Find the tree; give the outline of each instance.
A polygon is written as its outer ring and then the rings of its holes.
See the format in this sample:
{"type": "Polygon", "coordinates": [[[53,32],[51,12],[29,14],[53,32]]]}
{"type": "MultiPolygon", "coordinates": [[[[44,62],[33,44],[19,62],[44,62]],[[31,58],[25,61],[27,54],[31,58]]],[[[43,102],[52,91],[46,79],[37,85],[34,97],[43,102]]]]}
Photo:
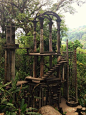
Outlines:
{"type": "Polygon", "coordinates": [[[86,35],[85,33],[82,37],[82,40],[85,41],[86,41],[86,35]]]}
{"type": "Polygon", "coordinates": [[[23,28],[27,35],[28,31],[31,31],[32,25],[32,23],[30,23],[32,19],[34,16],[35,15],[40,11],[38,10],[41,10],[44,5],[45,8],[43,9],[47,10],[58,11],[58,13],[62,11],[73,13],[74,11],[73,7],[70,5],[75,2],[79,5],[82,5],[80,4],[86,2],[85,0],[58,0],[58,2],[54,4],[52,0],[50,1],[52,2],[48,1],[50,0],[0,0],[0,24],[2,28],[3,31],[5,31],[5,26],[7,23],[8,22],[15,22],[15,24],[23,28]],[[51,5],[49,4],[51,3],[51,5]]]}
{"type": "Polygon", "coordinates": [[[6,26],[8,22],[14,22],[16,26],[17,25],[18,27],[22,27],[27,35],[28,31],[31,31],[32,25],[31,21],[32,21],[33,16],[37,14],[42,7],[42,6],[47,5],[47,2],[40,3],[40,0],[0,0],[0,24],[2,28],[3,31],[5,31],[5,24],[6,26]]]}
{"type": "Polygon", "coordinates": [[[52,10],[57,11],[59,13],[63,12],[67,12],[71,13],[71,14],[75,12],[75,10],[72,5],[73,3],[77,3],[78,6],[80,6],[85,3],[86,3],[86,0],[59,0],[54,4],[53,5],[52,10]]]}
{"type": "Polygon", "coordinates": [[[80,42],[79,40],[75,40],[74,43],[74,48],[78,48],[78,47],[82,48],[83,46],[80,42]]]}
{"type": "Polygon", "coordinates": [[[68,44],[68,49],[71,50],[75,49],[79,47],[82,48],[83,46],[80,42],[79,40],[75,40],[74,42],[70,41],[68,44]]]}

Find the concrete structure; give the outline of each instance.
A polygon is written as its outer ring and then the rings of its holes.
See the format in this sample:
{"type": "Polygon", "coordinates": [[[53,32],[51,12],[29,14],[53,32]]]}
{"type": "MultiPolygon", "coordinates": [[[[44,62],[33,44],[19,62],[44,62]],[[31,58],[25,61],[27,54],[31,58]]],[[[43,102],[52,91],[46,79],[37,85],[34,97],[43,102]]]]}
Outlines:
{"type": "MultiPolygon", "coordinates": [[[[61,21],[60,16],[53,12],[48,11],[41,14],[37,15],[32,22],[33,22],[33,31],[34,29],[33,36],[33,46],[34,44],[33,52],[32,53],[28,51],[29,49],[28,47],[27,50],[27,55],[33,57],[33,75],[31,76],[27,76],[24,82],[18,82],[19,84],[26,83],[29,85],[29,91],[31,95],[32,96],[28,97],[28,100],[30,100],[29,104],[33,107],[37,107],[37,105],[39,109],[41,106],[48,105],[46,104],[52,105],[56,103],[58,104],[58,108],[61,100],[61,90],[62,84],[64,85],[63,90],[64,97],[66,98],[68,104],[71,105],[75,105],[78,103],[77,96],[77,74],[76,69],[77,71],[76,62],[76,52],[74,49],[74,55],[73,52],[68,52],[68,40],[67,43],[67,47],[66,52],[63,53],[65,54],[61,54],[60,49],[60,23],[61,21]],[[44,51],[44,47],[43,28],[43,23],[45,18],[47,18],[49,22],[49,51],[47,52],[44,51]],[[53,47],[52,40],[52,35],[53,15],[56,19],[57,27],[57,34],[56,41],[57,39],[56,45],[57,49],[56,52],[53,52],[53,50],[52,45],[53,47]],[[38,21],[39,21],[40,27],[40,35],[39,52],[37,52],[37,45],[38,45],[36,41],[36,26],[38,21]],[[46,64],[44,59],[45,59],[46,55],[49,59],[47,72],[46,69],[45,64],[46,64]],[[52,63],[54,62],[54,55],[57,61],[56,63],[52,63]],[[40,98],[38,101],[36,98],[32,98],[35,96],[40,98]],[[39,68],[38,70],[36,69],[39,68]],[[34,89],[34,94],[33,92],[34,89]],[[72,90],[72,94],[71,92],[72,90]],[[72,68],[74,69],[71,69],[72,68]]],[[[5,83],[7,82],[15,79],[15,49],[19,47],[17,46],[19,45],[15,44],[15,25],[13,24],[9,25],[11,26],[7,26],[6,31],[6,35],[5,54],[5,83]]]]}
{"type": "Polygon", "coordinates": [[[13,79],[14,81],[15,77],[15,49],[18,48],[18,44],[15,44],[15,26],[16,25],[12,24],[11,25],[6,27],[6,38],[5,51],[5,80],[4,81],[5,83],[12,80],[13,79]]]}

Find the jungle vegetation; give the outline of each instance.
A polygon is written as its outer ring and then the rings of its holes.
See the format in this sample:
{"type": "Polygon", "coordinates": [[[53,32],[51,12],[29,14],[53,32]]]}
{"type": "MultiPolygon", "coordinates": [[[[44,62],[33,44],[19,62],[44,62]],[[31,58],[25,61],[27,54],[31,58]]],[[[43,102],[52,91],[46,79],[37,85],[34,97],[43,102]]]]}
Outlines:
{"type": "MultiPolygon", "coordinates": [[[[4,78],[4,72],[5,54],[4,45],[6,41],[5,33],[6,25],[9,25],[9,22],[14,22],[16,26],[16,31],[18,27],[19,28],[22,28],[24,32],[19,35],[17,32],[16,37],[17,35],[16,43],[18,43],[20,48],[22,48],[29,47],[31,52],[33,52],[33,27],[32,22],[31,22],[34,16],[38,13],[42,13],[48,10],[50,10],[56,12],[60,15],[62,20],[61,25],[61,40],[65,42],[66,41],[68,33],[67,34],[68,29],[65,24],[64,17],[61,13],[61,11],[63,12],[67,12],[74,13],[74,8],[70,5],[75,2],[79,5],[80,5],[86,2],[86,1],[78,0],[58,0],[58,3],[53,3],[53,1],[51,0],[51,2],[48,0],[4,0],[0,0],[0,24],[1,28],[0,39],[0,112],[5,112],[6,115],[23,115],[27,113],[28,114],[35,114],[30,110],[35,110],[35,108],[29,108],[25,101],[23,97],[23,92],[25,88],[29,88],[28,87],[18,88],[16,88],[16,84],[18,80],[24,80],[27,75],[32,75],[32,58],[25,55],[26,51],[25,49],[17,49],[16,52],[16,63],[15,67],[16,73],[15,82],[12,82],[12,88],[8,90],[6,89],[9,89],[5,86],[7,86],[11,83],[3,84],[4,78]],[[13,95],[16,91],[18,94],[17,98],[17,102],[14,102],[14,98],[13,95]]],[[[77,34],[71,32],[71,29],[70,32],[69,30],[71,37],[73,33],[73,38],[70,37],[69,41],[69,50],[74,48],[75,46],[77,49],[77,68],[78,86],[78,95],[79,101],[84,107],[84,99],[86,92],[86,50],[81,48],[85,48],[85,44],[84,46],[83,42],[80,42],[82,39],[85,40],[85,31],[86,26],[84,26],[84,28],[83,32],[79,31],[75,33],[77,34]]],[[[48,51],[48,37],[49,35],[47,25],[48,24],[47,20],[45,20],[44,27],[44,39],[45,47],[46,45],[45,51],[48,51]]],[[[56,26],[53,26],[52,36],[53,40],[53,51],[56,51],[56,34],[57,36],[56,30],[57,30],[56,26]]],[[[37,43],[39,43],[40,34],[39,31],[39,24],[38,22],[37,29],[37,43]]],[[[62,51],[66,50],[66,46],[62,44],[61,49],[62,51]]],[[[39,47],[38,46],[37,51],[39,51],[39,47]]],[[[38,113],[34,113],[38,115],[40,114],[38,113]]],[[[46,57],[46,61],[48,60],[46,57]]]]}
{"type": "Polygon", "coordinates": [[[67,32],[67,36],[63,37],[62,40],[63,45],[66,41],[67,38],[68,40],[74,42],[75,40],[79,40],[83,46],[83,47],[81,48],[86,49],[86,25],[84,25],[77,28],[71,29],[69,29],[69,31],[67,32]]]}

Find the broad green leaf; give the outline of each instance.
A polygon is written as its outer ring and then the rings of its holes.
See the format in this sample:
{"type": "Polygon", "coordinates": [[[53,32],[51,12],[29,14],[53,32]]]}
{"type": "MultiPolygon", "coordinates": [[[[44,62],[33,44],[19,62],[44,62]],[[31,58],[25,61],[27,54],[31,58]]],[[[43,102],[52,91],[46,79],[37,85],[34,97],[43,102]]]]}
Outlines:
{"type": "Polygon", "coordinates": [[[13,82],[9,82],[5,84],[4,83],[3,87],[7,87],[6,86],[11,84],[13,82]]]}

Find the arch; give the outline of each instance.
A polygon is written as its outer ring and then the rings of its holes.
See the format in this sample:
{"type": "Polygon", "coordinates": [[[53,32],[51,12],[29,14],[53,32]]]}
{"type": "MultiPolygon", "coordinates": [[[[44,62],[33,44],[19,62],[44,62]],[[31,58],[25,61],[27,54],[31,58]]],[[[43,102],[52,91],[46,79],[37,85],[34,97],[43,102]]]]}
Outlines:
{"type": "Polygon", "coordinates": [[[52,19],[51,20],[50,15],[54,16],[58,19],[55,21],[60,22],[61,22],[61,19],[59,15],[54,12],[50,11],[47,11],[41,14],[39,14],[33,19],[36,20],[36,19],[41,17],[46,18],[51,21],[52,19]]]}

